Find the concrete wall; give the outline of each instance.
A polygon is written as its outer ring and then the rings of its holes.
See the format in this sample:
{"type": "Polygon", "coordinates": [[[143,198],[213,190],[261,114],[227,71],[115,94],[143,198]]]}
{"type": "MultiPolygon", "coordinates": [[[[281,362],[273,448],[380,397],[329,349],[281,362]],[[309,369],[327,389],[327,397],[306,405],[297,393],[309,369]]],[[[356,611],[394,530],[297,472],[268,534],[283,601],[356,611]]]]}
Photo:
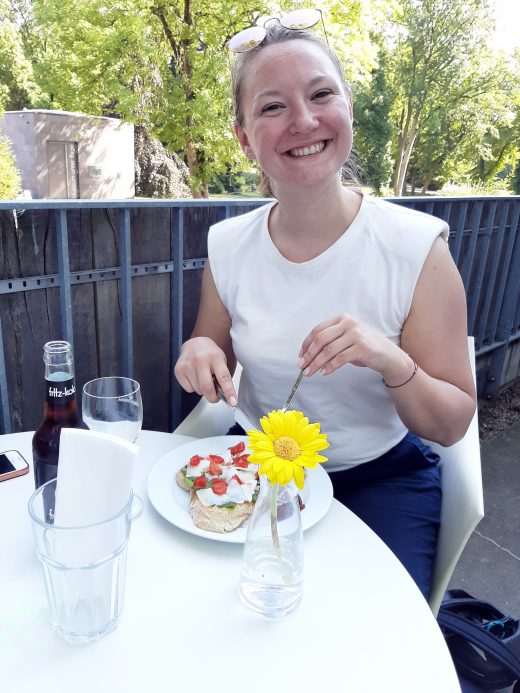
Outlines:
{"type": "Polygon", "coordinates": [[[116,119],[57,111],[27,110],[6,112],[1,125],[3,133],[10,139],[18,168],[22,178],[22,188],[30,190],[33,198],[67,197],[122,199],[133,198],[135,193],[134,154],[134,140],[133,125],[116,119]],[[65,151],[70,154],[65,162],[58,157],[49,162],[49,154],[52,142],[64,143],[65,151]],[[73,177],[75,185],[62,187],[68,192],[57,194],[60,187],[55,181],[61,177],[61,166],[66,164],[68,169],[67,175],[73,177]]]}

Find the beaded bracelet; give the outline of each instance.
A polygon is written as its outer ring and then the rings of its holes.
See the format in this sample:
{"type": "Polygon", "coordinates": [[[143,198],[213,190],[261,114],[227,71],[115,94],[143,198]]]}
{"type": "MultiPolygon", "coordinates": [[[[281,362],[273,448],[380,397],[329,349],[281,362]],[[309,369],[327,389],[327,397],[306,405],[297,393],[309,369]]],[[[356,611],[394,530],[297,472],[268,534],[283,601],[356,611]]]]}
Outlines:
{"type": "Polygon", "coordinates": [[[384,380],[383,378],[383,382],[386,388],[392,389],[401,387],[405,385],[413,379],[413,378],[416,374],[418,370],[418,364],[416,363],[414,358],[409,354],[407,354],[412,360],[414,365],[414,369],[413,372],[409,378],[402,383],[398,385],[392,386],[393,385],[388,385],[384,380]]]}

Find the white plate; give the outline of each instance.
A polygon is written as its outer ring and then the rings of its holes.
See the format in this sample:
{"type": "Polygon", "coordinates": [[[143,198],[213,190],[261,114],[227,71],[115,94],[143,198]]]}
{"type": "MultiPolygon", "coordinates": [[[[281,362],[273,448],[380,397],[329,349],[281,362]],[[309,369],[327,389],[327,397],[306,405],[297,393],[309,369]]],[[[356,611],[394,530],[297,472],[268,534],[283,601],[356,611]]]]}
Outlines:
{"type": "MultiPolygon", "coordinates": [[[[150,501],[160,515],[175,526],[190,533],[218,541],[237,543],[244,543],[246,535],[246,527],[240,527],[229,533],[218,533],[200,529],[195,526],[189,512],[189,493],[181,489],[175,479],[176,472],[188,463],[190,458],[196,454],[204,456],[210,454],[224,455],[228,448],[242,441],[247,444],[247,436],[218,436],[195,440],[180,446],[167,453],[157,461],[148,476],[147,489],[150,501]]],[[[326,471],[320,465],[315,469],[308,469],[304,490],[300,494],[305,505],[302,515],[303,530],[310,528],[326,514],[332,502],[333,496],[332,484],[326,471]]]]}

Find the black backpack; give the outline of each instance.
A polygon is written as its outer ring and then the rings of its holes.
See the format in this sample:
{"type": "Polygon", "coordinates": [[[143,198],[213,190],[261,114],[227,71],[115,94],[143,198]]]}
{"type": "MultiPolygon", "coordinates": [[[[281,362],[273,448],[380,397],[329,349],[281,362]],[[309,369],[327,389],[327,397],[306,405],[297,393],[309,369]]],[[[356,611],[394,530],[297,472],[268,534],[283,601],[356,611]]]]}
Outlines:
{"type": "Polygon", "coordinates": [[[462,682],[466,680],[479,685],[477,690],[492,691],[510,686],[516,682],[515,691],[520,691],[520,622],[503,613],[492,604],[478,600],[462,590],[450,590],[446,593],[440,608],[437,619],[445,638],[457,671],[462,682]]]}

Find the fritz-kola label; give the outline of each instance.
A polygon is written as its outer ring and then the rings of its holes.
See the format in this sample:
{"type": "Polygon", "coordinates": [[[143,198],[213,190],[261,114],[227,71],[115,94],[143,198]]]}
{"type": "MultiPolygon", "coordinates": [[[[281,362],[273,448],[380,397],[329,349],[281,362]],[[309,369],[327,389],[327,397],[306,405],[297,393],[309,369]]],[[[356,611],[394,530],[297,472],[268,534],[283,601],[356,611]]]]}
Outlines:
{"type": "Polygon", "coordinates": [[[54,403],[65,403],[73,399],[76,392],[75,384],[73,378],[60,381],[45,379],[46,389],[46,395],[47,401],[54,403]]]}

